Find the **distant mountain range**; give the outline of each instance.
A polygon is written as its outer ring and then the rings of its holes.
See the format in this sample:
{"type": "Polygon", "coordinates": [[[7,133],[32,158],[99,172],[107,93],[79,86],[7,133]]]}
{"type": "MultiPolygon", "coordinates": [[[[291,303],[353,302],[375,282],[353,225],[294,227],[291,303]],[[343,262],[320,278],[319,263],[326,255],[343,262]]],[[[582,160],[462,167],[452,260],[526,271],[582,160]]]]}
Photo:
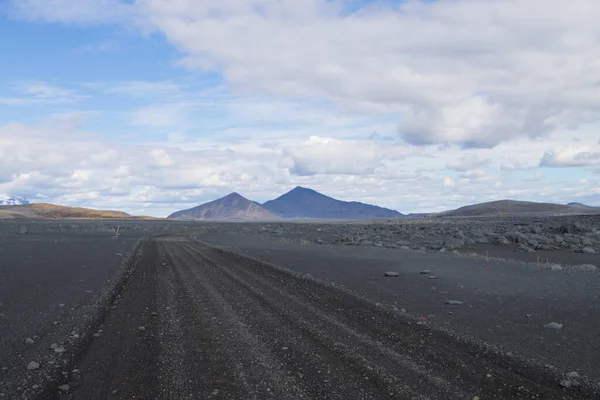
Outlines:
{"type": "Polygon", "coordinates": [[[488,202],[466,206],[453,210],[431,215],[443,217],[459,217],[482,216],[551,216],[568,215],[591,214],[600,214],[600,207],[593,207],[578,203],[570,203],[566,205],[561,204],[549,203],[530,202],[510,200],[502,200],[498,201],[488,202]]]}
{"type": "Polygon", "coordinates": [[[397,211],[358,202],[347,202],[332,198],[310,189],[298,186],[287,193],[273,200],[268,201],[262,204],[247,199],[237,193],[233,193],[211,202],[203,204],[193,208],[173,213],[167,218],[191,220],[268,220],[291,219],[311,219],[354,220],[400,218],[404,216],[397,211]]]}
{"type": "Polygon", "coordinates": [[[172,213],[168,218],[186,220],[221,220],[225,221],[240,220],[256,220],[276,220],[281,218],[277,215],[272,213],[262,207],[258,204],[245,198],[239,194],[234,192],[224,197],[189,209],[172,213]]]}
{"type": "Polygon", "coordinates": [[[29,204],[29,201],[23,198],[11,195],[5,194],[0,194],[0,205],[22,205],[29,204]]]}

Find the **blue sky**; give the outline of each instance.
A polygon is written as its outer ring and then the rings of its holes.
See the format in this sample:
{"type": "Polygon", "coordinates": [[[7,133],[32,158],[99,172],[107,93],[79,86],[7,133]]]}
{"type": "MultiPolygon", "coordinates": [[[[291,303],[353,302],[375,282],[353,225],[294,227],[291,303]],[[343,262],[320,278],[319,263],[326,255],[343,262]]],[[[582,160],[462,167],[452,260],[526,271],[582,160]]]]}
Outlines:
{"type": "Polygon", "coordinates": [[[121,209],[129,212],[160,216],[236,191],[262,202],[301,184],[338,198],[370,202],[405,212],[438,211],[471,203],[505,198],[560,202],[580,201],[600,205],[600,94],[597,89],[600,84],[600,29],[592,16],[600,12],[600,4],[590,0],[578,0],[579,6],[568,9],[539,0],[370,1],[208,0],[204,2],[155,0],[10,0],[0,7],[0,192],[58,204],[121,209]]]}

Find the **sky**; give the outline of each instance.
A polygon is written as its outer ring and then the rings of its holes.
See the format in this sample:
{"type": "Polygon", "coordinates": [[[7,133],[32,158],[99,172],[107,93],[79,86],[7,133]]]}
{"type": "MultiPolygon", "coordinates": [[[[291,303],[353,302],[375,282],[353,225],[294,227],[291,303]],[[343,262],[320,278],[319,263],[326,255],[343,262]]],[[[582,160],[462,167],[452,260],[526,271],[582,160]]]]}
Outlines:
{"type": "Polygon", "coordinates": [[[121,210],[139,215],[162,216],[209,201],[235,191],[257,202],[272,199],[300,184],[339,199],[372,203],[404,212],[435,212],[480,202],[503,199],[565,203],[576,201],[600,206],[600,23],[600,3],[596,0],[428,0],[7,0],[0,2],[0,192],[20,196],[36,202],[121,210]]]}

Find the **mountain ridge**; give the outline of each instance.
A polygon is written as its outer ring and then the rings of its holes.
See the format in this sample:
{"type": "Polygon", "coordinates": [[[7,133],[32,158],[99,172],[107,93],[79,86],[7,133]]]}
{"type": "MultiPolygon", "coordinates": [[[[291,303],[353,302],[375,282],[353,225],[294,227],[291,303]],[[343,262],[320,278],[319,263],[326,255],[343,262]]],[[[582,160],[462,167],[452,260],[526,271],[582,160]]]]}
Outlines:
{"type": "Polygon", "coordinates": [[[0,206],[7,205],[25,205],[30,204],[30,202],[24,198],[8,194],[0,194],[0,206]]]}
{"type": "Polygon", "coordinates": [[[456,209],[430,215],[445,217],[494,216],[543,216],[566,215],[589,214],[600,214],[600,207],[594,207],[582,205],[565,204],[523,201],[506,199],[480,203],[464,206],[456,209]]]}
{"type": "Polygon", "coordinates": [[[312,189],[299,186],[298,186],[273,200],[269,200],[262,205],[264,208],[285,218],[306,219],[325,219],[360,220],[395,218],[402,218],[404,215],[397,211],[369,204],[358,202],[349,202],[340,200],[327,196],[312,189]]]}
{"type": "Polygon", "coordinates": [[[236,192],[232,192],[224,197],[187,209],[174,212],[167,217],[171,219],[190,220],[222,220],[226,221],[231,220],[279,220],[278,216],[271,213],[259,205],[236,192]]]}

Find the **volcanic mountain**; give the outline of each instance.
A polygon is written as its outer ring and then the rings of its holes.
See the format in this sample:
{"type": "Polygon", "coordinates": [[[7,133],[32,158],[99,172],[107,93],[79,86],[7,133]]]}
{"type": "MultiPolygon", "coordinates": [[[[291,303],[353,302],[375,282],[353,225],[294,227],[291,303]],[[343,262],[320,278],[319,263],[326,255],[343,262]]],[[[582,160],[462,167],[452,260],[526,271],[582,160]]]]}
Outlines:
{"type": "Polygon", "coordinates": [[[398,211],[358,202],[348,202],[335,199],[322,194],[311,189],[298,186],[297,187],[274,200],[267,201],[261,206],[265,209],[282,217],[287,218],[327,219],[357,220],[362,219],[376,219],[397,218],[404,217],[398,211]]]}
{"type": "Polygon", "coordinates": [[[210,202],[185,210],[174,212],[168,218],[184,220],[219,220],[223,221],[244,220],[278,220],[278,216],[266,210],[259,205],[234,192],[226,196],[210,202]]]}

